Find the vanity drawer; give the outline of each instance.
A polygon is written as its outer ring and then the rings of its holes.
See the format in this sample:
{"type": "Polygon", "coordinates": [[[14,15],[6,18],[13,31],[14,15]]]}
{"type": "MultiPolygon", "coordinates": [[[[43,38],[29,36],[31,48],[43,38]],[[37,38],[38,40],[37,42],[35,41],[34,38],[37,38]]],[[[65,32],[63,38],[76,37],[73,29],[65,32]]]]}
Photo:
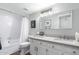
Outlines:
{"type": "Polygon", "coordinates": [[[62,46],[58,44],[54,43],[49,43],[51,42],[47,43],[47,48],[59,50],[61,50],[61,48],[62,46]]]}
{"type": "Polygon", "coordinates": [[[32,43],[38,45],[43,46],[47,46],[48,44],[49,43],[44,41],[38,40],[33,40],[32,43]]]}
{"type": "Polygon", "coordinates": [[[75,47],[62,44],[54,44],[50,45],[52,49],[60,50],[62,53],[69,55],[79,55],[79,48],[75,47]]]}
{"type": "Polygon", "coordinates": [[[67,51],[66,49],[65,53],[71,55],[79,55],[79,48],[75,48],[74,46],[74,48],[70,47],[70,51],[67,51]]]}
{"type": "Polygon", "coordinates": [[[33,44],[36,45],[40,44],[40,41],[34,39],[30,39],[30,42],[32,46],[33,44]]]}
{"type": "Polygon", "coordinates": [[[49,43],[44,41],[40,41],[40,46],[46,47],[45,48],[49,46],[49,43]]]}
{"type": "Polygon", "coordinates": [[[53,49],[48,49],[47,55],[61,55],[63,53],[59,50],[53,49]]]}

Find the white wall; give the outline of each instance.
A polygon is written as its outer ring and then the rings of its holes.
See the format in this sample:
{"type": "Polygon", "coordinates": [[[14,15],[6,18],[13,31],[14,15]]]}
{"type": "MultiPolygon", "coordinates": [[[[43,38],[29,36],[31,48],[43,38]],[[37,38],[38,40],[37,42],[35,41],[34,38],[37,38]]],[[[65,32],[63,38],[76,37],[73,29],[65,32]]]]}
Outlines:
{"type": "MultiPolygon", "coordinates": [[[[42,30],[43,31],[44,31],[47,36],[64,36],[64,35],[70,38],[76,39],[75,38],[75,32],[79,32],[79,26],[78,28],[79,22],[79,3],[59,3],[61,4],[57,4],[53,6],[50,7],[53,8],[53,13],[54,11],[53,16],[54,16],[58,17],[56,16],[60,15],[60,13],[65,11],[72,10],[72,29],[59,29],[55,30],[51,29],[47,30],[46,29],[42,30]]],[[[29,19],[32,20],[36,19],[35,20],[37,21],[36,25],[37,27],[35,29],[31,29],[30,27],[30,34],[33,35],[34,35],[39,31],[41,31],[41,30],[39,30],[39,20],[38,22],[37,19],[40,15],[40,12],[42,11],[37,12],[32,14],[31,14],[29,19]]]]}

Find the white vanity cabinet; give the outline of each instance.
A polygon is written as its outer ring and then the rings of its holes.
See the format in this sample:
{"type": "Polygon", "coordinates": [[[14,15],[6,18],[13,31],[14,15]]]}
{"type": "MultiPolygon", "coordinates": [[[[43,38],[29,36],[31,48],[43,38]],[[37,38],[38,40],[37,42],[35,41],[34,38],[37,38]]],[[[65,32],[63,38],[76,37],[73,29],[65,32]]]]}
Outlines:
{"type": "Polygon", "coordinates": [[[30,53],[33,55],[60,55],[61,52],[55,49],[51,43],[38,40],[32,39],[30,39],[31,44],[30,47],[30,53]]]}
{"type": "Polygon", "coordinates": [[[41,41],[30,39],[30,44],[31,42],[30,49],[30,53],[33,55],[45,55],[46,53],[45,49],[46,50],[47,49],[40,44],[42,44],[41,41]]]}
{"type": "Polygon", "coordinates": [[[30,46],[30,53],[33,55],[79,55],[79,47],[77,46],[78,47],[75,46],[63,44],[55,42],[54,42],[43,40],[38,39],[34,38],[30,38],[31,45],[30,46]]]}

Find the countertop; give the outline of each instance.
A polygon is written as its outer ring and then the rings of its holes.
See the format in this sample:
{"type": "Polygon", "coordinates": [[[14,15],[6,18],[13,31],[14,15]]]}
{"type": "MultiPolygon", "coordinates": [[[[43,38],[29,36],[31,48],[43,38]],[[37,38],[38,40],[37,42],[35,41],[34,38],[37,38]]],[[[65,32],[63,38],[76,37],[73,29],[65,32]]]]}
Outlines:
{"type": "Polygon", "coordinates": [[[63,40],[65,39],[61,40],[59,38],[53,37],[49,37],[36,35],[29,35],[29,38],[33,38],[37,40],[41,40],[45,41],[54,42],[58,43],[63,44],[74,46],[75,46],[79,47],[79,41],[78,43],[75,39],[73,40],[63,40]]]}

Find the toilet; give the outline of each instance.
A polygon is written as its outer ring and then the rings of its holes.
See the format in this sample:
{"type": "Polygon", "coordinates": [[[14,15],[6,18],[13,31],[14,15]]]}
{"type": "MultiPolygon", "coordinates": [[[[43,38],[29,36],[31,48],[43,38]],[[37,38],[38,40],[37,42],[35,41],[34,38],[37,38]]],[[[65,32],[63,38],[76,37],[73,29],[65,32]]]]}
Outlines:
{"type": "Polygon", "coordinates": [[[20,55],[24,55],[30,52],[29,49],[30,51],[30,42],[23,42],[25,43],[21,43],[20,46],[20,51],[21,49],[20,55]]]}

